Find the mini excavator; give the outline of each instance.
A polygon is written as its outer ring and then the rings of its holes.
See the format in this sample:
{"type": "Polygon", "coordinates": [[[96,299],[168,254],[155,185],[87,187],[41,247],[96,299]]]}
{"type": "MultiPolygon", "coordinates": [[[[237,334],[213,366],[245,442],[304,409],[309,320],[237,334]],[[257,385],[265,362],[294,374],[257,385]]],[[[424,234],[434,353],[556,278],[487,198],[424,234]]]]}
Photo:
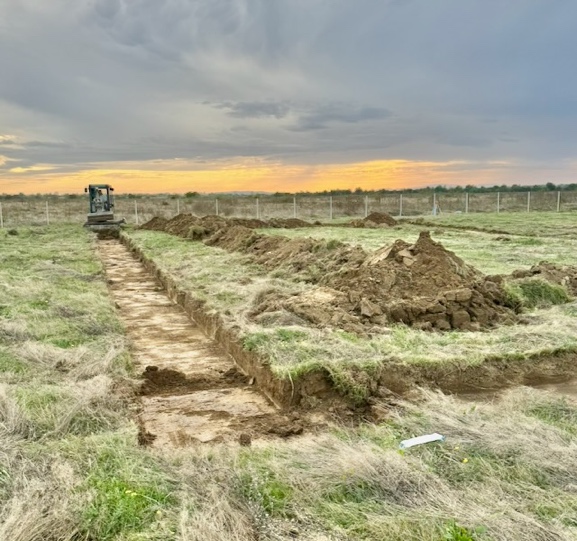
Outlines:
{"type": "Polygon", "coordinates": [[[83,190],[89,195],[89,211],[87,215],[87,220],[84,226],[96,231],[106,229],[119,229],[121,224],[127,223],[125,219],[115,220],[113,209],[114,208],[113,187],[107,184],[92,184],[83,190]]]}

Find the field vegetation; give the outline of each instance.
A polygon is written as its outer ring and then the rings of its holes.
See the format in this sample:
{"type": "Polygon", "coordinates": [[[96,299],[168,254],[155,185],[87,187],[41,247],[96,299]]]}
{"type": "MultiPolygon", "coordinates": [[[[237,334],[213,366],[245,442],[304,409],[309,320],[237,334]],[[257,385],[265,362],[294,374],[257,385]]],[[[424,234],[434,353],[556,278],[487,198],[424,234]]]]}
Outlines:
{"type": "Polygon", "coordinates": [[[567,240],[577,239],[577,220],[575,214],[571,212],[556,213],[552,212],[510,212],[498,213],[490,212],[488,213],[453,214],[445,214],[418,219],[408,219],[409,222],[416,223],[420,221],[431,225],[461,228],[467,230],[479,229],[489,232],[494,232],[525,236],[547,237],[547,243],[551,238],[567,240]]]}
{"type": "MultiPolygon", "coordinates": [[[[13,541],[78,540],[204,540],[416,540],[432,541],[569,540],[577,537],[577,408],[572,401],[534,389],[520,388],[508,391],[496,401],[470,401],[422,390],[417,401],[375,401],[373,407],[380,415],[380,422],[349,427],[336,421],[333,427],[291,440],[260,440],[248,448],[222,444],[156,451],[138,446],[132,371],[128,347],[107,292],[105,277],[94,252],[94,237],[77,227],[48,226],[0,233],[0,505],[0,538],[13,541]],[[399,452],[401,439],[436,431],[446,436],[446,441],[399,452]]],[[[159,233],[139,231],[129,233],[150,256],[219,311],[227,312],[231,324],[240,324],[251,297],[266,287],[302,288],[287,276],[271,277],[242,257],[159,233]]],[[[420,334],[400,327],[391,330],[390,343],[414,362],[437,342],[437,350],[422,358],[429,362],[458,342],[477,339],[477,333],[420,334]]],[[[247,347],[261,347],[260,333],[273,334],[280,347],[266,349],[283,367],[305,330],[289,325],[247,333],[247,347]]],[[[380,359],[377,343],[342,333],[329,349],[308,353],[314,362],[351,344],[343,359],[380,359]]],[[[321,333],[306,339],[325,347],[328,337],[321,333]]],[[[570,305],[559,305],[558,316],[572,318],[570,305]]],[[[473,360],[473,345],[466,357],[473,360]]],[[[548,332],[562,332],[551,325],[548,332]]]]}
{"type": "MultiPolygon", "coordinates": [[[[316,328],[296,318],[256,323],[250,314],[263,295],[272,289],[292,293],[311,290],[314,286],[279,268],[269,273],[240,253],[226,251],[155,231],[134,230],[129,232],[130,237],[143,252],[183,287],[206,301],[208,307],[224,315],[225,321],[239,329],[246,349],[257,352],[266,358],[280,377],[295,377],[320,367],[326,368],[337,385],[357,399],[363,400],[369,391],[370,380],[351,375],[359,370],[373,374],[387,366],[411,366],[428,371],[442,369],[462,370],[496,360],[521,365],[542,357],[577,351],[577,307],[563,287],[532,279],[517,282],[508,288],[511,304],[522,310],[522,324],[500,326],[490,331],[432,333],[403,325],[391,325],[385,332],[364,336],[332,328],[316,328]]],[[[486,273],[507,273],[528,267],[544,259],[558,263],[571,263],[571,258],[564,241],[538,242],[533,237],[511,237],[511,241],[492,240],[492,234],[447,229],[433,236],[464,259],[486,273]]],[[[420,227],[411,225],[396,228],[360,229],[337,227],[267,230],[269,234],[281,234],[291,237],[310,236],[335,241],[359,244],[368,250],[374,250],[399,238],[415,242],[420,227]]],[[[493,382],[485,381],[478,384],[489,388],[493,382]]]]}

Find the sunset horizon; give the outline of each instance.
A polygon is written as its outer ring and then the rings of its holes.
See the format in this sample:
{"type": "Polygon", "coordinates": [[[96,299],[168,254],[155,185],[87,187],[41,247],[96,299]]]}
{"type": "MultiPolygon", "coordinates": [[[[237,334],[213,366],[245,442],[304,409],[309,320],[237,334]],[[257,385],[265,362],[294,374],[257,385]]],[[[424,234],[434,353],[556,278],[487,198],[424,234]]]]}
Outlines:
{"type": "Polygon", "coordinates": [[[346,189],[410,189],[436,185],[571,184],[577,176],[574,92],[577,76],[569,68],[577,39],[568,22],[577,14],[577,5],[547,6],[536,0],[518,6],[444,0],[435,3],[361,0],[353,4],[324,2],[196,0],[189,3],[167,0],[152,3],[109,0],[71,4],[63,0],[40,3],[30,0],[7,0],[0,5],[0,22],[0,60],[4,68],[0,88],[0,193],[76,193],[90,182],[116,183],[119,193],[301,192],[346,189]]]}

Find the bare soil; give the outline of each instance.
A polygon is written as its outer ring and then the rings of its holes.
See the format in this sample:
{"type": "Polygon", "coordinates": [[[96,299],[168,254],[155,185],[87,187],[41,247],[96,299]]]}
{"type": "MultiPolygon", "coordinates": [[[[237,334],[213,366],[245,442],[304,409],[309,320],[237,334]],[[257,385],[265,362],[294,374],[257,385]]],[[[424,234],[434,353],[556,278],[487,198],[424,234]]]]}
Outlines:
{"type": "Polygon", "coordinates": [[[544,261],[526,270],[518,270],[513,272],[511,276],[513,279],[517,279],[530,277],[541,278],[552,283],[564,286],[571,295],[577,296],[577,266],[560,266],[544,261]]]}
{"type": "MultiPolygon", "coordinates": [[[[333,327],[363,335],[382,332],[391,323],[402,323],[426,330],[445,331],[454,329],[474,331],[519,321],[503,286],[505,277],[486,276],[432,239],[428,232],[422,232],[416,243],[412,244],[399,240],[372,253],[365,252],[362,248],[332,241],[264,235],[255,231],[253,225],[211,216],[200,219],[183,215],[164,224],[152,223],[152,228],[160,227],[169,232],[178,229],[180,235],[189,226],[188,238],[207,237],[204,244],[250,254],[256,262],[270,269],[284,269],[294,277],[317,285],[319,289],[291,297],[277,291],[268,291],[255,300],[250,315],[256,322],[273,321],[281,314],[292,314],[296,321],[323,327],[333,327]],[[190,226],[192,220],[201,225],[190,226]],[[198,234],[197,227],[202,227],[202,232],[198,234]]],[[[572,294],[577,294],[577,267],[557,267],[545,262],[527,271],[519,271],[509,278],[538,275],[550,281],[566,285],[572,294]]],[[[396,221],[386,214],[372,212],[363,223],[387,226],[395,225],[396,221]]]]}
{"type": "Polygon", "coordinates": [[[254,319],[262,319],[261,314],[288,310],[301,319],[320,326],[332,326],[356,333],[379,332],[391,322],[399,322],[425,329],[444,331],[452,329],[475,330],[489,327],[497,323],[513,322],[516,316],[513,308],[507,306],[507,298],[500,277],[488,277],[433,240],[428,232],[422,232],[413,246],[401,240],[370,254],[358,247],[307,238],[288,239],[283,237],[262,235],[243,227],[238,226],[220,230],[204,242],[208,245],[251,254],[257,262],[269,268],[284,268],[293,273],[301,273],[303,279],[318,284],[319,289],[288,297],[272,291],[260,298],[250,314],[254,319]]]}
{"type": "Polygon", "coordinates": [[[348,225],[352,227],[359,228],[367,228],[388,227],[392,227],[397,225],[397,221],[393,217],[388,214],[379,212],[373,212],[364,218],[359,220],[355,220],[351,221],[348,225]]]}
{"type": "Polygon", "coordinates": [[[283,412],[273,404],[253,385],[254,379],[245,375],[216,342],[206,336],[181,308],[170,300],[161,286],[130,253],[128,249],[116,240],[99,241],[99,252],[105,267],[110,289],[131,343],[132,354],[136,368],[141,377],[139,422],[141,427],[140,442],[158,447],[177,447],[197,442],[236,441],[246,444],[254,439],[274,435],[284,437],[300,433],[311,424],[297,412],[283,412]]]}
{"type": "Polygon", "coordinates": [[[141,226],[141,229],[162,231],[186,238],[197,239],[207,238],[219,230],[225,228],[236,226],[240,226],[251,229],[266,228],[290,228],[311,227],[314,225],[296,218],[286,219],[273,219],[266,221],[257,219],[235,218],[226,218],[221,216],[209,215],[202,217],[198,217],[191,214],[180,214],[169,220],[163,218],[155,217],[150,220],[141,226]]]}

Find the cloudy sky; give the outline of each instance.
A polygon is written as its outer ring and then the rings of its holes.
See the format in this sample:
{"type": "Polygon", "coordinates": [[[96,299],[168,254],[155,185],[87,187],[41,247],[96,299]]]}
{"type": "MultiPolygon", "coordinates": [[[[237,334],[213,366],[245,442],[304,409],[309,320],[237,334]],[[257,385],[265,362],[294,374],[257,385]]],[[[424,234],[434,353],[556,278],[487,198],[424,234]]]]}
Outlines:
{"type": "Polygon", "coordinates": [[[118,191],[298,191],[337,188],[394,188],[438,184],[569,183],[577,180],[577,69],[577,1],[563,0],[0,0],[0,192],[78,192],[89,182],[115,182],[118,191]]]}

